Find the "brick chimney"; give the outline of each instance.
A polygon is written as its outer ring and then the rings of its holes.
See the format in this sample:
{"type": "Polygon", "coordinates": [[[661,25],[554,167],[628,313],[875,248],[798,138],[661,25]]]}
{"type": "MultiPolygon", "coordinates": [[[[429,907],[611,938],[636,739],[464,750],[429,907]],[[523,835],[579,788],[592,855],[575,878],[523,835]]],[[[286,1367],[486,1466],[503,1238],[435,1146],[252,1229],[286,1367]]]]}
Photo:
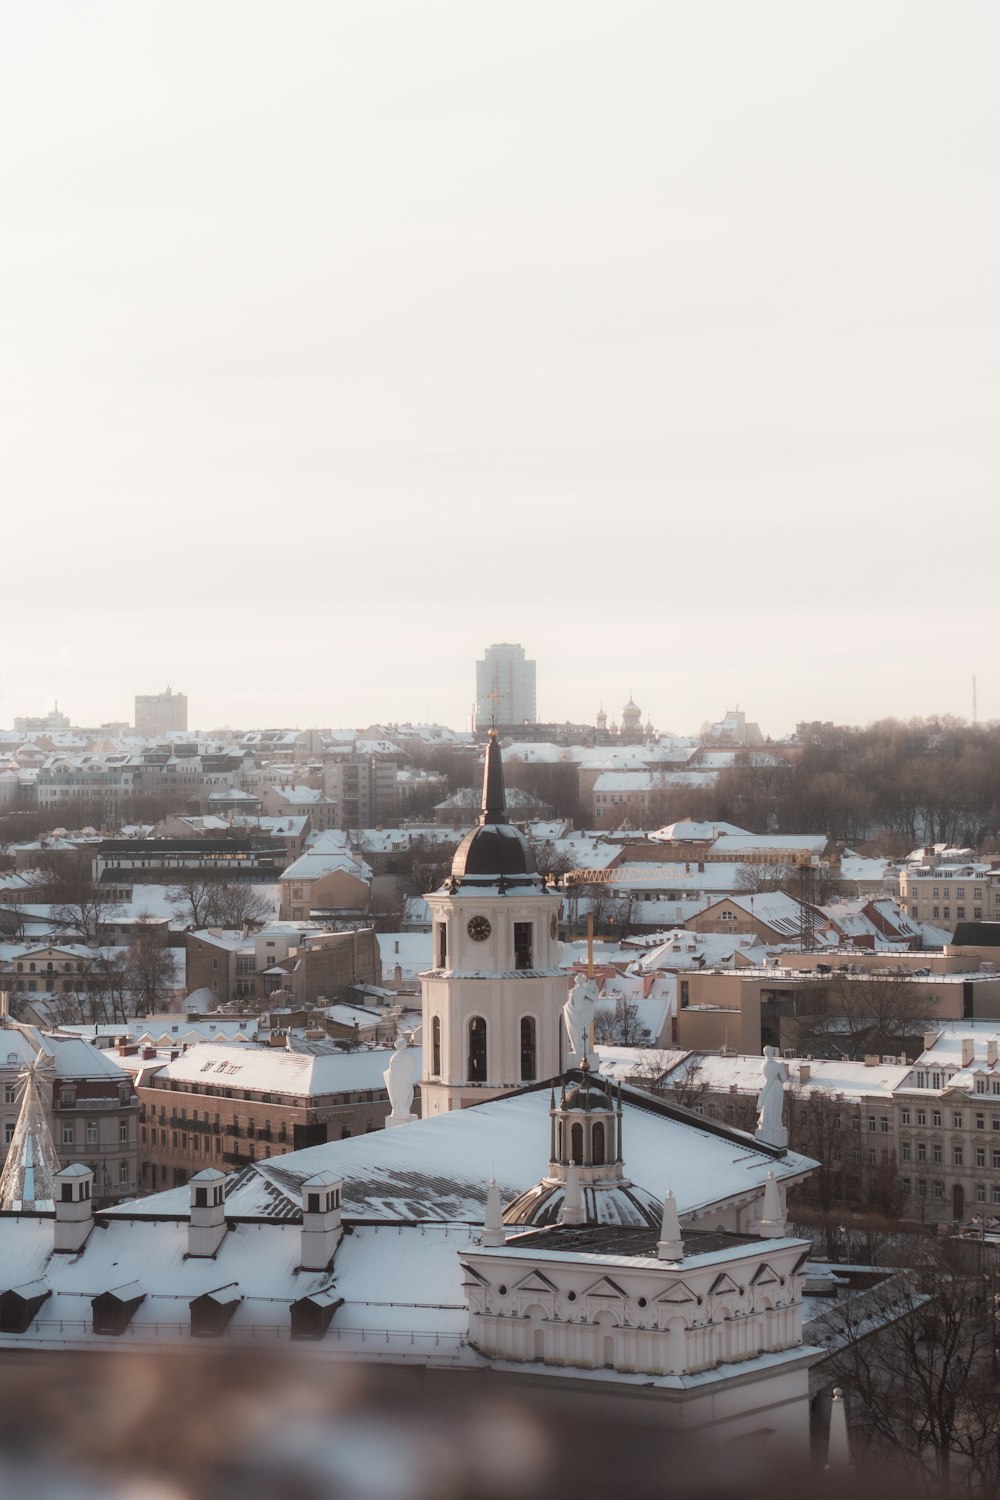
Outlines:
{"type": "Polygon", "coordinates": [[[963,1037],[961,1045],[961,1062],[963,1067],[970,1067],[974,1060],[975,1050],[974,1038],[970,1037],[963,1037]]]}

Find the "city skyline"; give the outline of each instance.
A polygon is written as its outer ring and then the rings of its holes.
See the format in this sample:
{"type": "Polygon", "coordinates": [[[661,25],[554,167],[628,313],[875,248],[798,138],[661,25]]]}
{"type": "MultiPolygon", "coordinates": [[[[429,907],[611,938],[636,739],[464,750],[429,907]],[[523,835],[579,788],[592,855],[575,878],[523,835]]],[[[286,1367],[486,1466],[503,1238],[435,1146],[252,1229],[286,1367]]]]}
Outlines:
{"type": "Polygon", "coordinates": [[[981,3],[945,13],[925,0],[841,7],[835,16],[783,0],[747,5],[513,3],[497,12],[444,0],[430,11],[384,0],[350,13],[307,1],[278,27],[265,6],[229,3],[155,11],[106,0],[76,11],[42,1],[8,8],[0,25],[0,106],[8,209],[0,272],[12,289],[0,347],[6,620],[19,637],[0,674],[0,723],[65,702],[77,719],[129,719],[132,695],[177,681],[191,698],[193,723],[370,721],[383,715],[464,723],[475,695],[467,664],[488,640],[522,639],[538,664],[539,716],[559,720],[618,710],[630,690],[656,725],[681,732],[739,702],[774,736],[811,717],[861,723],[890,715],[971,714],[971,675],[978,675],[980,719],[1000,715],[992,642],[994,585],[991,535],[997,478],[1000,198],[994,160],[1000,105],[992,74],[1000,14],[981,3]]]}

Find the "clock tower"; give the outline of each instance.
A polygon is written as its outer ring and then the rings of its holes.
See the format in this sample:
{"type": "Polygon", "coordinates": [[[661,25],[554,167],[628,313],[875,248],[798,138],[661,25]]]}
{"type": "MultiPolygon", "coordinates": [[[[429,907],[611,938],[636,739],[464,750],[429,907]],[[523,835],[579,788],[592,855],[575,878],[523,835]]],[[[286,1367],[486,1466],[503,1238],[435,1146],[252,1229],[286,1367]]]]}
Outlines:
{"type": "Polygon", "coordinates": [[[433,967],[422,976],[423,1046],[422,1112],[425,1117],[463,1107],[561,1073],[563,1044],[562,1008],[567,998],[567,975],[558,966],[557,921],[561,896],[538,875],[530,843],[507,819],[500,745],[491,729],[486,750],[482,807],[479,822],[457,849],[449,879],[426,898],[433,917],[433,967]]]}

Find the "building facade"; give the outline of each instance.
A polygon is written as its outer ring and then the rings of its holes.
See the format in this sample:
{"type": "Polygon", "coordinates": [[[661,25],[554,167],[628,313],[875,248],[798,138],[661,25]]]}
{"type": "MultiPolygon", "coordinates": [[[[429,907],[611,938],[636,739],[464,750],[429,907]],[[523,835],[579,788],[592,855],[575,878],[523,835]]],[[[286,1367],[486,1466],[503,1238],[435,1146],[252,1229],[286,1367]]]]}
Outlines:
{"type": "Polygon", "coordinates": [[[494,723],[505,726],[535,723],[537,716],[536,691],[536,662],[526,659],[523,647],[519,644],[497,643],[485,648],[484,659],[476,662],[476,724],[484,727],[494,723]]]}
{"type": "Polygon", "coordinates": [[[187,699],[185,693],[174,693],[168,685],[164,693],[148,695],[135,695],[135,726],[136,734],[143,737],[154,738],[177,731],[186,731],[188,726],[188,716],[187,699]]]}

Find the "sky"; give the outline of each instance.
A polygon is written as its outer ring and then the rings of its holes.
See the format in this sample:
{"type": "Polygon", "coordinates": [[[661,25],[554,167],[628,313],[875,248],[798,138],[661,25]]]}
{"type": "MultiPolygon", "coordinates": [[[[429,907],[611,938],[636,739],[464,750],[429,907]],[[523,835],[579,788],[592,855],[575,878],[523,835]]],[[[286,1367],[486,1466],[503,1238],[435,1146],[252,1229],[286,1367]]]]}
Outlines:
{"type": "Polygon", "coordinates": [[[186,691],[192,726],[341,725],[428,719],[464,728],[474,695],[474,662],[491,641],[519,641],[537,662],[540,718],[587,721],[634,698],[659,729],[687,733],[737,704],[775,736],[810,718],[860,723],[890,715],[971,714],[975,674],[980,719],[1000,717],[995,569],[1000,458],[1000,93],[994,81],[1000,18],[994,3],[850,0],[835,7],[769,0],[505,0],[121,3],[14,0],[0,11],[0,335],[0,727],[59,703],[77,724],[131,718],[135,692],[186,691]]]}

